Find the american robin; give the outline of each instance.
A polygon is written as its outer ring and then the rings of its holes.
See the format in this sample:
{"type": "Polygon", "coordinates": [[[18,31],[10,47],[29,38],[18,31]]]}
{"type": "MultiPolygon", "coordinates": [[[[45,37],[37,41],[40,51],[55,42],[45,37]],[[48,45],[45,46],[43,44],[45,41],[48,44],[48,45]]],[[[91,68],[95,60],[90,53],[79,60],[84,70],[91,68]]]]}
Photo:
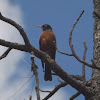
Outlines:
{"type": "MultiPolygon", "coordinates": [[[[56,49],[55,45],[56,41],[55,34],[54,36],[53,31],[50,25],[44,24],[46,25],[40,26],[39,24],[40,29],[41,27],[43,31],[41,35],[40,36],[39,44],[40,50],[47,53],[51,58],[55,60],[56,49]]],[[[47,62],[43,62],[41,59],[43,70],[44,68],[44,63],[45,65],[45,69],[44,80],[46,81],[50,80],[48,81],[52,81],[52,76],[50,66],[47,62]]]]}

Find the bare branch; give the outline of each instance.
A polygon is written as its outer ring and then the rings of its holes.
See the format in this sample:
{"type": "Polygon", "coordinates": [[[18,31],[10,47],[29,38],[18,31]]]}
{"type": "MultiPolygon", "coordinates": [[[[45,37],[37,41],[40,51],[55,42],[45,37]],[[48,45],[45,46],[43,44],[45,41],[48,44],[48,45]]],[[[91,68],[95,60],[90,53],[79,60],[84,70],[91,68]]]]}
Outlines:
{"type": "Polygon", "coordinates": [[[79,96],[79,95],[82,93],[78,92],[69,99],[72,100],[79,96]]]}
{"type": "Polygon", "coordinates": [[[62,87],[66,86],[67,84],[67,82],[64,82],[60,84],[53,89],[50,93],[51,94],[49,94],[43,99],[41,100],[47,100],[53,95],[62,87]]]}
{"type": "Polygon", "coordinates": [[[41,92],[46,92],[50,93],[52,91],[47,91],[39,89],[41,92]]]}
{"type": "MultiPolygon", "coordinates": [[[[84,43],[83,41],[84,45],[84,50],[83,59],[85,62],[87,48],[85,41],[84,43]]],[[[83,62],[82,71],[82,76],[85,81],[85,64],[83,62]]]]}
{"type": "Polygon", "coordinates": [[[20,44],[7,41],[6,41],[2,39],[0,39],[0,45],[14,49],[16,49],[22,51],[29,52],[28,48],[27,47],[27,46],[20,44]]]}
{"type": "Polygon", "coordinates": [[[71,54],[65,53],[61,51],[58,49],[56,43],[55,45],[56,49],[59,53],[70,56],[73,56],[73,54],[71,54]]]}
{"type": "Polygon", "coordinates": [[[71,30],[69,37],[69,43],[72,53],[76,59],[80,62],[85,64],[86,65],[90,67],[93,67],[93,65],[88,63],[89,62],[85,62],[85,61],[80,59],[76,54],[73,47],[72,40],[72,33],[75,27],[75,26],[81,17],[84,12],[84,9],[74,24],[71,30]]]}
{"type": "Polygon", "coordinates": [[[62,54],[70,56],[73,56],[73,54],[71,54],[65,53],[59,50],[58,49],[57,47],[56,49],[57,51],[62,54]]]}
{"type": "Polygon", "coordinates": [[[31,72],[32,70],[35,76],[36,82],[36,88],[35,86],[37,96],[37,100],[41,100],[40,99],[39,86],[39,80],[37,70],[37,66],[35,65],[34,58],[34,52],[31,52],[31,59],[32,63],[31,68],[31,72]]]}
{"type": "Polygon", "coordinates": [[[32,46],[29,47],[18,43],[15,43],[3,40],[4,39],[0,39],[0,45],[7,47],[9,47],[13,49],[16,49],[22,51],[31,53],[31,51],[34,51],[35,56],[45,61],[46,58],[50,56],[44,52],[41,51],[37,49],[32,46]]]}
{"type": "Polygon", "coordinates": [[[0,60],[6,57],[11,50],[13,48],[9,48],[0,56],[0,60]]]}
{"type": "Polygon", "coordinates": [[[20,33],[20,34],[24,40],[25,44],[25,45],[30,46],[30,43],[26,34],[21,26],[14,21],[3,16],[2,15],[0,12],[0,18],[1,20],[10,24],[16,28],[17,28],[17,29],[20,33]]]}

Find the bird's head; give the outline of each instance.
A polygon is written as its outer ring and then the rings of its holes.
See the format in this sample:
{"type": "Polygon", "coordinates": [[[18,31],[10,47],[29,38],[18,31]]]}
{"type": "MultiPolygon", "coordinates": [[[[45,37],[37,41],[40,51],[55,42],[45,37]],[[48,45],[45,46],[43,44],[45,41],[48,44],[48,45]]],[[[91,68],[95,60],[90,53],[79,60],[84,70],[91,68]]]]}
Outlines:
{"type": "Polygon", "coordinates": [[[52,29],[50,25],[46,24],[44,25],[40,26],[42,25],[37,25],[41,28],[42,28],[43,31],[52,31],[52,29]]]}

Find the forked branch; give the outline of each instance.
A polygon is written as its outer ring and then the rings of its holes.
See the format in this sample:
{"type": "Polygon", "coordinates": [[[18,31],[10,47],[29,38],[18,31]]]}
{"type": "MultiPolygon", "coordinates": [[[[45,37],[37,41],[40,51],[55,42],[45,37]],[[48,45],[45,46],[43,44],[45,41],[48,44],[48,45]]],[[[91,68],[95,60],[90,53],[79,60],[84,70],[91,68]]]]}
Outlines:
{"type": "Polygon", "coordinates": [[[29,46],[30,44],[29,40],[28,39],[26,34],[21,26],[14,21],[3,16],[2,15],[0,12],[0,19],[5,22],[8,23],[16,28],[20,33],[20,34],[22,37],[25,43],[25,45],[29,46]]]}
{"type": "MultiPolygon", "coordinates": [[[[70,32],[69,39],[69,43],[72,53],[73,54],[70,54],[63,52],[58,49],[56,45],[55,44],[56,48],[56,49],[59,53],[70,56],[74,56],[77,60],[85,65],[86,65],[92,68],[100,69],[100,68],[95,65],[95,67],[93,63],[89,63],[84,60],[80,59],[75,52],[72,42],[72,33],[77,23],[81,17],[84,12],[84,9],[74,24],[70,32]]],[[[97,15],[95,12],[93,13],[96,15],[97,15]]],[[[98,17],[99,17],[99,16],[98,15],[98,17]]]]}

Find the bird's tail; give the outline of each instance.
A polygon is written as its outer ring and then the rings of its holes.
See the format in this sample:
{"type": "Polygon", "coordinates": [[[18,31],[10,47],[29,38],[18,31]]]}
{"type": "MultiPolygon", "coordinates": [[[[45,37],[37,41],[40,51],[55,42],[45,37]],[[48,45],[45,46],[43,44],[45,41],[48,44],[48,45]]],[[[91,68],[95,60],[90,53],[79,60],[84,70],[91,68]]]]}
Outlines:
{"type": "Polygon", "coordinates": [[[50,66],[46,61],[45,63],[45,71],[44,80],[47,81],[52,81],[52,76],[50,66]]]}

